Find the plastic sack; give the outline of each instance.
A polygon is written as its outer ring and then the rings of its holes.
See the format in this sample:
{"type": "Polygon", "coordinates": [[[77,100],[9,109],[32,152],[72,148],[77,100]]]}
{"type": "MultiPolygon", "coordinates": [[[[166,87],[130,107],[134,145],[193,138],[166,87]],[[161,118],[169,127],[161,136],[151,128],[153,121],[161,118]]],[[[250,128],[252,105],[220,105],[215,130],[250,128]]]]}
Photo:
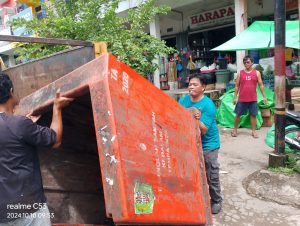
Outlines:
{"type": "MultiPolygon", "coordinates": [[[[234,122],[235,112],[234,114],[235,105],[233,105],[234,89],[230,89],[232,90],[227,91],[224,95],[220,97],[220,105],[218,109],[217,110],[217,114],[216,118],[219,126],[227,128],[233,128],[234,126],[234,122]]],[[[257,90],[258,103],[258,107],[261,108],[270,108],[270,109],[273,115],[274,111],[274,92],[267,88],[264,88],[268,102],[268,104],[264,106],[263,97],[258,86],[257,86],[256,90],[257,90]]],[[[241,119],[238,127],[249,128],[251,128],[250,116],[249,113],[246,115],[241,116],[241,119]]],[[[260,110],[259,109],[256,119],[256,126],[258,130],[261,126],[263,121],[260,110]]]]}

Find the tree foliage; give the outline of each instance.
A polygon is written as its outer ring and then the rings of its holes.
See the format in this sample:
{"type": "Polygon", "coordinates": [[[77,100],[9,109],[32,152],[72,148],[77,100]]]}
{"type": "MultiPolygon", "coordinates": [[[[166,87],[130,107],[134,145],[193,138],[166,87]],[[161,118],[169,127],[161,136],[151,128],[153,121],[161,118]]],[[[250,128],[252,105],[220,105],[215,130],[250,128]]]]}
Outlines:
{"type": "MultiPolygon", "coordinates": [[[[92,41],[105,41],[108,45],[108,50],[118,57],[119,59],[127,64],[141,74],[146,75],[153,73],[158,66],[152,63],[153,59],[158,55],[174,52],[174,49],[167,47],[164,41],[159,40],[147,34],[144,29],[158,14],[167,14],[170,10],[169,6],[155,6],[155,0],[144,0],[135,8],[129,10],[126,16],[119,16],[116,12],[120,0],[50,0],[50,5],[42,7],[46,8],[47,17],[41,20],[34,18],[28,22],[23,19],[12,20],[12,26],[19,27],[25,27],[27,31],[33,32],[37,37],[58,38],[92,41]]],[[[22,44],[22,48],[18,48],[19,59],[35,59],[70,47],[68,46],[52,46],[40,44],[22,44]]]]}

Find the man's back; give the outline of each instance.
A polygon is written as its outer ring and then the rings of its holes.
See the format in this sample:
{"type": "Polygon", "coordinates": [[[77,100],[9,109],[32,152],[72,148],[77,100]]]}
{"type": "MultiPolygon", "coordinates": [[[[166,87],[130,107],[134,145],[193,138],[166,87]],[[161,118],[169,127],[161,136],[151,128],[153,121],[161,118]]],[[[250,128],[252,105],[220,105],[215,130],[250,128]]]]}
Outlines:
{"type": "Polygon", "coordinates": [[[48,128],[38,126],[29,119],[25,117],[8,115],[4,113],[0,113],[0,198],[0,222],[6,222],[11,220],[8,216],[9,213],[22,213],[35,212],[33,205],[34,204],[44,203],[46,201],[43,190],[38,157],[38,154],[35,148],[37,146],[47,146],[51,147],[54,143],[56,138],[55,132],[48,128]],[[25,204],[30,205],[25,208],[18,207],[17,209],[12,209],[7,205],[15,205],[18,204],[25,204]]]}

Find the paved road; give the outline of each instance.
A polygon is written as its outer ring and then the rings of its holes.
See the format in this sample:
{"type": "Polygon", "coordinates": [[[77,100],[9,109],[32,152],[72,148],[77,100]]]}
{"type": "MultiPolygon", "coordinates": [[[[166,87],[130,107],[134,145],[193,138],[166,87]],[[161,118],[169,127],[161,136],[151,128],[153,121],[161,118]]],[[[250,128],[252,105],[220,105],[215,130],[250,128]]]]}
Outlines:
{"type": "Polygon", "coordinates": [[[254,139],[250,134],[250,130],[246,129],[240,129],[238,133],[238,137],[234,138],[230,137],[230,129],[221,129],[221,146],[219,160],[220,158],[221,170],[221,181],[223,200],[223,211],[217,215],[213,216],[214,226],[267,226],[271,225],[290,226],[300,226],[300,210],[287,205],[280,205],[274,202],[264,201],[253,197],[247,194],[242,184],[243,180],[249,175],[256,171],[267,167],[268,161],[268,153],[273,150],[264,143],[265,134],[267,133],[268,128],[262,128],[258,131],[259,137],[258,139],[254,139]]]}

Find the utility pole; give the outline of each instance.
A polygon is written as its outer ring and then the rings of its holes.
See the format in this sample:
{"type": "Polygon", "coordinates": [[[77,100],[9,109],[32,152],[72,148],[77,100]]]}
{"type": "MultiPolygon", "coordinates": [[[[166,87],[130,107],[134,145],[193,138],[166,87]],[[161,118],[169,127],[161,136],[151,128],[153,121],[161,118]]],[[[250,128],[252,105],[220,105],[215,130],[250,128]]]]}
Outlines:
{"type": "Polygon", "coordinates": [[[284,153],[285,149],[285,138],[284,140],[285,132],[285,115],[286,111],[285,106],[286,92],[286,81],[285,70],[286,66],[285,59],[285,23],[286,19],[285,10],[285,0],[275,0],[274,20],[275,24],[275,87],[275,92],[276,90],[275,99],[275,148],[274,153],[269,153],[269,166],[274,167],[285,166],[286,156],[284,153]]]}

